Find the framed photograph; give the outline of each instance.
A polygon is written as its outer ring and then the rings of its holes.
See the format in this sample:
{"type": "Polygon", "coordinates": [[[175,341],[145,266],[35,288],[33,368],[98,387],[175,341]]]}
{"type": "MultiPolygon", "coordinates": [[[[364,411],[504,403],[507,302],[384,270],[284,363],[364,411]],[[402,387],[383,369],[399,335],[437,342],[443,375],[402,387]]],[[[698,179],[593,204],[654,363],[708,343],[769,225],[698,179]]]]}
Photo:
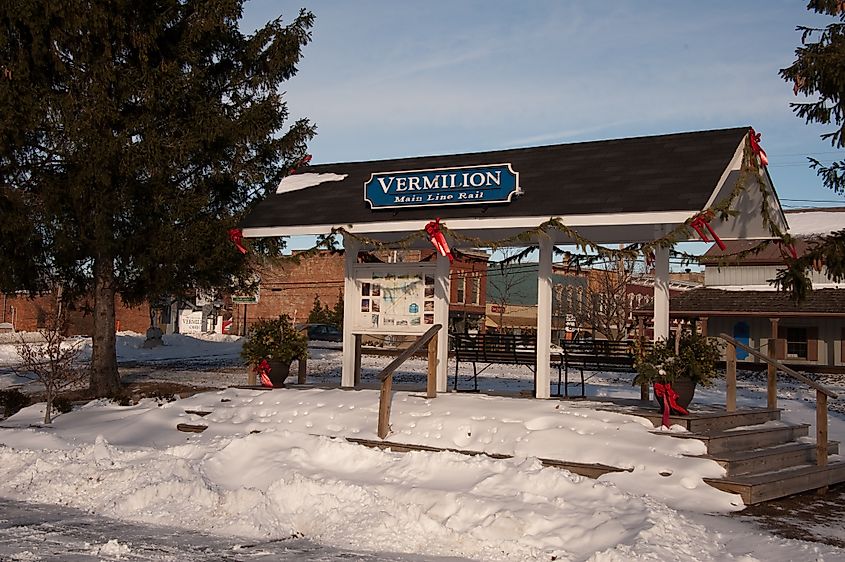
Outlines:
{"type": "Polygon", "coordinates": [[[370,299],[362,299],[361,302],[361,312],[365,313],[370,311],[370,299]]]}

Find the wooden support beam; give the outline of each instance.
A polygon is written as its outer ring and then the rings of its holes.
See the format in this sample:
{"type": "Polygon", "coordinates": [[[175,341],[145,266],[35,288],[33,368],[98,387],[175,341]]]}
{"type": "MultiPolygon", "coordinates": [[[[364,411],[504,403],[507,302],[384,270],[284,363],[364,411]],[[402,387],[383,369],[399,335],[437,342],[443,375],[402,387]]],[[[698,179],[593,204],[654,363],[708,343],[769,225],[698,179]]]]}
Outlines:
{"type": "MultiPolygon", "coordinates": [[[[770,409],[777,409],[777,366],[773,363],[768,363],[767,374],[767,407],[770,409]]],[[[768,341],[768,354],[770,358],[774,360],[776,356],[775,350],[776,348],[776,338],[770,338],[768,341]]]]}
{"type": "MultiPolygon", "coordinates": [[[[777,408],[777,367],[769,362],[767,369],[767,406],[772,409],[777,408]]],[[[777,359],[777,348],[778,328],[779,318],[770,318],[771,328],[771,334],[768,343],[768,356],[774,359],[777,359]]]]}
{"type": "Polygon", "coordinates": [[[354,355],[353,374],[354,372],[353,381],[353,386],[357,388],[361,382],[361,367],[362,345],[362,334],[354,334],[354,355]]]}
{"type": "Polygon", "coordinates": [[[306,384],[307,374],[307,358],[300,358],[298,361],[298,375],[297,384],[306,384]]]}
{"type": "Polygon", "coordinates": [[[390,423],[389,425],[390,416],[392,388],[392,374],[381,381],[381,385],[379,403],[378,428],[377,433],[379,438],[383,439],[390,433],[390,423]]]}
{"type": "Polygon", "coordinates": [[[726,412],[736,412],[736,399],[737,383],[736,379],[737,369],[737,361],[736,346],[730,342],[727,344],[726,359],[726,412]]]}
{"type": "Polygon", "coordinates": [[[817,390],[816,397],[817,402],[816,407],[816,418],[817,466],[826,466],[828,454],[828,416],[827,395],[822,392],[817,390]]]}
{"type": "Polygon", "coordinates": [[[437,370],[438,348],[438,338],[432,338],[428,344],[428,356],[427,379],[427,389],[426,394],[427,398],[435,398],[437,394],[436,384],[437,382],[437,370]]]}

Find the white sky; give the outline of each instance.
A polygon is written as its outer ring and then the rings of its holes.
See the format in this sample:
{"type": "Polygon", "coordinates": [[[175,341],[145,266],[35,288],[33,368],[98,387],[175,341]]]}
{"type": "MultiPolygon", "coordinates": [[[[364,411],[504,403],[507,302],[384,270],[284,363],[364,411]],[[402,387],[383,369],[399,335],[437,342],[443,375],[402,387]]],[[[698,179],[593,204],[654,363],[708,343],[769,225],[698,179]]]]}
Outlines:
{"type": "Polygon", "coordinates": [[[794,26],[830,22],[805,10],[803,2],[780,0],[717,1],[709,2],[673,1],[593,3],[538,0],[530,2],[484,1],[398,3],[385,0],[300,2],[285,0],[254,0],[247,4],[243,25],[247,30],[281,14],[288,22],[303,4],[316,14],[313,42],[306,47],[298,75],[285,85],[292,117],[307,116],[318,125],[318,134],[309,147],[316,163],[455,153],[749,125],[762,132],[762,144],[770,156],[770,170],[784,205],[811,205],[787,199],[837,200],[805,165],[805,155],[834,159],[833,148],[818,138],[824,127],[806,125],[791,113],[788,104],[798,99],[776,72],[792,62],[800,37],[794,26]]]}

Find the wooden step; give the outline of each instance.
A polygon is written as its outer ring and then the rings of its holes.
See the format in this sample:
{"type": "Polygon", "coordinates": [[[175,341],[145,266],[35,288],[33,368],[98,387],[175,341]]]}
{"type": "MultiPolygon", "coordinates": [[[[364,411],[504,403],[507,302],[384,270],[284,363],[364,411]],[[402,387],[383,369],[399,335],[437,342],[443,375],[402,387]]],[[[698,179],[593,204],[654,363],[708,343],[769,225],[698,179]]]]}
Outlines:
{"type": "MultiPolygon", "coordinates": [[[[430,452],[442,452],[446,451],[469,456],[477,456],[482,455],[497,459],[509,459],[514,457],[510,455],[473,450],[450,448],[445,448],[423,445],[400,443],[381,440],[374,440],[359,438],[345,437],[346,441],[373,448],[385,449],[395,452],[423,451],[430,452]]],[[[597,463],[591,464],[553,459],[537,458],[544,466],[564,469],[577,474],[591,478],[597,478],[603,474],[626,471],[631,472],[632,468],[621,468],[597,463]]]]}
{"type": "MultiPolygon", "coordinates": [[[[756,408],[745,409],[732,412],[727,412],[722,409],[703,409],[691,410],[688,416],[670,416],[670,425],[680,425],[693,433],[705,433],[761,424],[771,421],[780,421],[780,409],[756,408]]],[[[654,411],[644,410],[635,414],[647,418],[657,427],[662,426],[662,415],[655,409],[654,411]]]]}
{"type": "Polygon", "coordinates": [[[791,442],[808,435],[809,424],[788,424],[780,421],[778,424],[767,424],[723,431],[716,431],[708,433],[680,433],[654,432],[660,434],[678,438],[697,439],[703,441],[707,447],[708,455],[728,451],[739,451],[772,446],[791,442]]]}
{"type": "Polygon", "coordinates": [[[838,483],[845,482],[845,461],[834,461],[825,466],[803,465],[787,469],[759,474],[730,477],[719,479],[705,478],[705,482],[718,489],[728,492],[740,494],[745,504],[750,505],[795,494],[827,487],[838,483]]]}
{"type": "MultiPolygon", "coordinates": [[[[816,443],[793,442],[774,446],[738,451],[726,451],[703,456],[716,461],[727,470],[727,477],[757,473],[769,472],[806,464],[814,464],[816,459],[816,443]]],[[[838,442],[830,441],[828,445],[828,454],[838,454],[838,442]]]]}

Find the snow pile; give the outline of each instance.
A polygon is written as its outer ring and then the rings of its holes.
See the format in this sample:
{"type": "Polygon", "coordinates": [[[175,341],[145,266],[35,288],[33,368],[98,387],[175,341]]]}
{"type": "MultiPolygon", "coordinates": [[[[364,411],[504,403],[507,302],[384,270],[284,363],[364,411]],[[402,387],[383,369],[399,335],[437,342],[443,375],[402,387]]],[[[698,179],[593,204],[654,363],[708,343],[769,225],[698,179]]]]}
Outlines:
{"type": "MultiPolygon", "coordinates": [[[[271,391],[229,389],[162,404],[150,400],[125,408],[101,400],[58,418],[50,430],[30,426],[40,418],[42,405],[31,406],[5,422],[0,434],[0,493],[28,501],[56,502],[118,518],[269,540],[302,535],[320,542],[350,548],[467,556],[489,560],[522,560],[538,556],[585,557],[623,544],[636,549],[642,534],[655,526],[674,525],[680,514],[637,491],[685,508],[706,511],[736,509],[740,500],[703,484],[700,475],[719,476],[722,469],[713,462],[683,455],[704,452],[702,443],[651,434],[648,422],[635,417],[592,410],[589,403],[568,404],[479,396],[443,395],[433,400],[409,393],[396,392],[391,419],[394,432],[389,440],[484,450],[515,456],[504,460],[446,452],[401,454],[363,448],[330,435],[376,439],[377,391],[279,389],[271,391]],[[590,480],[556,468],[544,468],[536,456],[629,466],[634,470],[590,480]],[[178,422],[209,425],[202,434],[185,434],[174,430],[178,422]],[[203,417],[186,411],[212,412],[203,417]]],[[[706,552],[719,551],[708,538],[706,552]]]]}
{"type": "Polygon", "coordinates": [[[819,211],[821,210],[810,210],[806,211],[791,211],[786,214],[786,218],[789,226],[789,232],[792,236],[809,237],[813,236],[826,235],[839,230],[845,229],[845,213],[841,210],[819,211]]]}
{"type": "Polygon", "coordinates": [[[277,194],[286,193],[319,185],[325,182],[332,182],[341,181],[347,177],[347,174],[322,173],[302,173],[290,175],[282,179],[276,190],[277,194]]]}
{"type": "MultiPolygon", "coordinates": [[[[701,514],[741,508],[739,498],[705,486],[701,477],[722,475],[718,464],[691,456],[704,453],[703,443],[656,434],[644,419],[601,410],[600,402],[526,400],[483,395],[447,393],[430,400],[415,392],[394,393],[389,441],[512,455],[502,460],[451,453],[399,453],[365,448],[342,438],[376,439],[378,392],[370,390],[310,389],[247,390],[230,388],[171,402],[144,401],[129,408],[98,400],[58,417],[50,429],[36,426],[43,417],[43,405],[34,405],[3,422],[0,434],[0,496],[65,505],[124,520],[185,528],[258,541],[300,537],[341,548],[465,557],[477,560],[589,560],[596,562],[643,560],[845,560],[845,550],[771,537],[737,521],[701,514]],[[538,458],[553,458],[630,468],[592,480],[555,468],[544,468],[538,458]],[[183,433],[175,430],[177,423],[208,425],[203,433],[183,433]]],[[[142,335],[122,333],[119,353],[123,360],[233,354],[239,352],[239,339],[221,336],[206,339],[177,336],[164,348],[141,350],[142,335]]],[[[339,381],[339,352],[313,349],[308,369],[316,369],[323,382],[339,381]]],[[[484,379],[481,386],[509,390],[532,383],[530,372],[521,377],[504,366],[501,377],[484,379]]],[[[112,541],[91,548],[101,557],[134,557],[133,546],[112,541]]],[[[814,414],[798,394],[783,404],[794,422],[814,414]]],[[[639,391],[620,382],[589,388],[591,393],[626,397],[639,391]]],[[[377,371],[391,358],[364,357],[364,378],[377,371]]],[[[724,390],[702,389],[700,400],[723,400],[724,390]]],[[[411,359],[403,368],[425,372],[425,362],[411,359]]],[[[831,436],[845,433],[839,418],[832,416],[831,436]]],[[[738,401],[753,402],[753,389],[738,401]]]]}
{"type": "MultiPolygon", "coordinates": [[[[145,335],[130,331],[117,332],[116,343],[117,360],[121,363],[137,361],[165,361],[169,360],[216,357],[222,359],[238,359],[244,339],[240,336],[219,334],[196,334],[192,335],[174,334],[164,335],[162,339],[164,345],[149,349],[144,349],[143,344],[146,339],[145,335]]],[[[0,368],[20,364],[20,358],[15,348],[15,342],[0,344],[0,368]]],[[[81,359],[86,360],[91,356],[91,337],[80,337],[69,338],[67,345],[77,345],[82,342],[81,359]]],[[[33,334],[22,332],[14,335],[32,340],[33,334]]]]}

